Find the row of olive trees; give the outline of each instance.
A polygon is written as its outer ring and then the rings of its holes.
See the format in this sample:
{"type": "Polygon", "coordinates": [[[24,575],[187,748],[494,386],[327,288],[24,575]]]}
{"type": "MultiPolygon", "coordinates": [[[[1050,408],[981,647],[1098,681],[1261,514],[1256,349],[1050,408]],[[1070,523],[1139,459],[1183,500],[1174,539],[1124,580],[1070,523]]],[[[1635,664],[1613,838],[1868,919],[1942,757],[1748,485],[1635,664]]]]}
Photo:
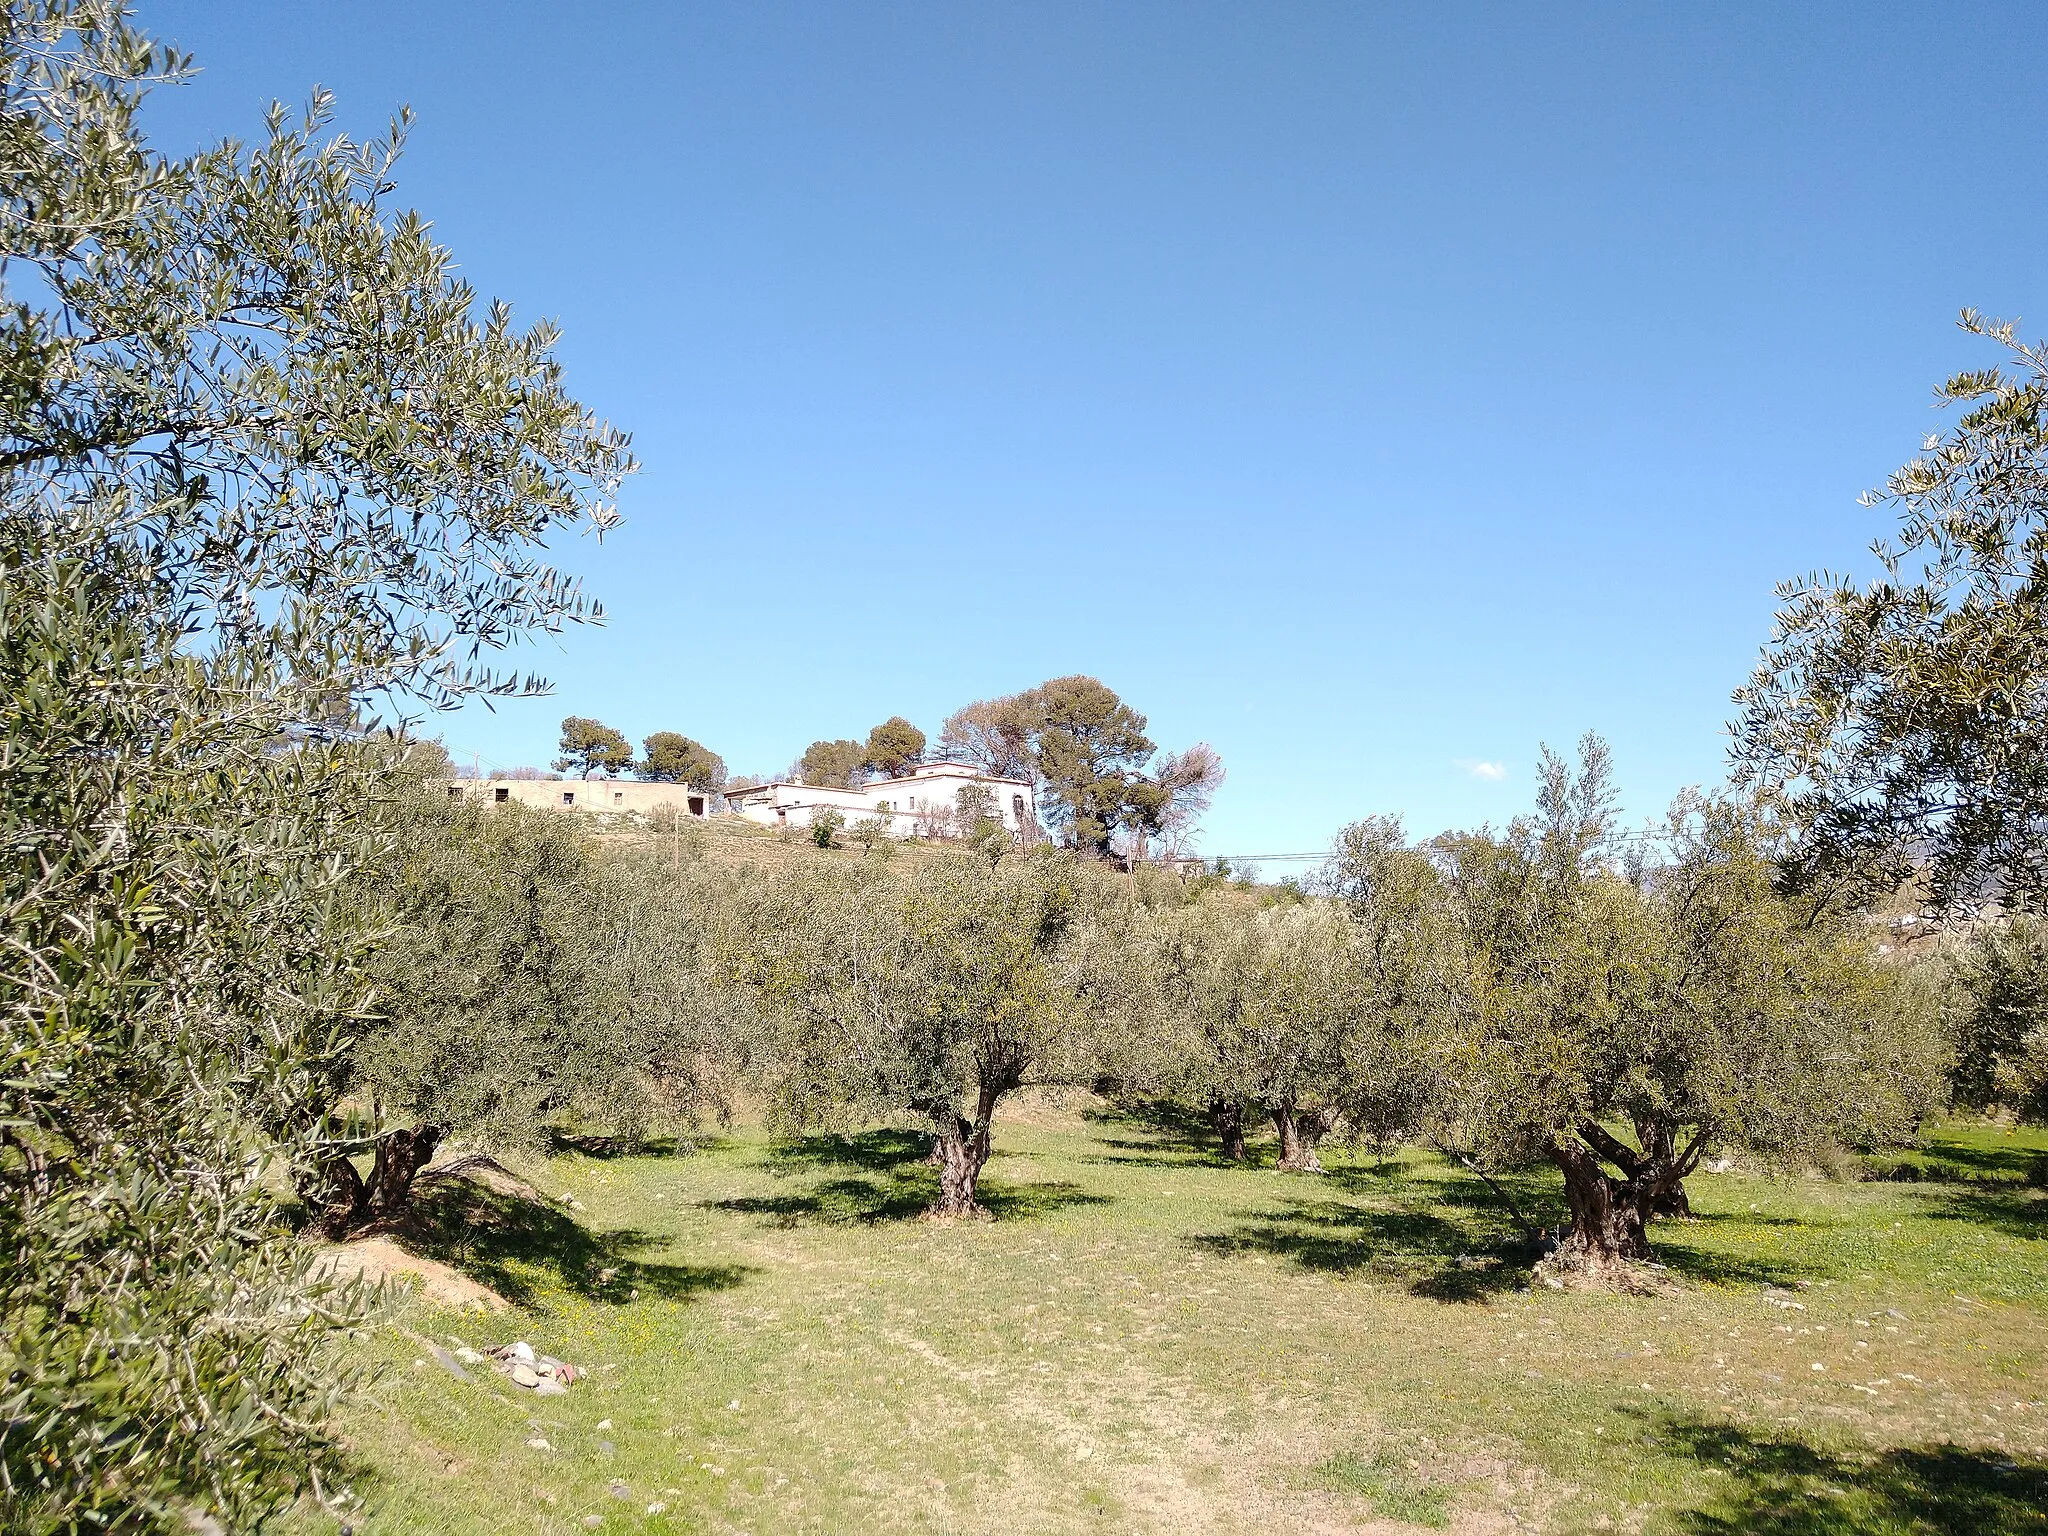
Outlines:
{"type": "Polygon", "coordinates": [[[301,1184],[327,1232],[340,1237],[404,1218],[417,1175],[450,1138],[503,1148],[546,1149],[552,1129],[565,1123],[632,1142],[653,1127],[693,1123],[703,1112],[724,1113],[727,1093],[751,1040],[745,994],[715,985],[707,947],[715,915],[732,906],[728,886],[697,862],[677,870],[650,849],[600,848],[573,819],[512,806],[490,808],[416,791],[399,798],[390,855],[356,883],[354,895],[384,937],[362,968],[375,998],[323,1086],[316,1112],[340,1129],[353,1119],[357,1133],[323,1141],[301,1184]]]}
{"type": "MultiPolygon", "coordinates": [[[[1685,796],[1653,837],[1617,837],[1605,748],[1589,737],[1576,768],[1546,755],[1537,810],[1505,827],[1409,844],[1394,820],[1367,820],[1345,831],[1316,900],[1272,904],[1236,888],[1127,881],[1053,849],[991,859],[942,853],[903,867],[802,862],[775,876],[664,876],[668,962],[638,979],[640,1025],[592,1014],[584,1021],[615,1053],[598,1078],[663,1052],[694,1065],[693,1084],[744,1073],[789,1125],[908,1115],[932,1129],[941,1177],[936,1214],[971,1213],[1003,1098],[1028,1085],[1104,1085],[1175,1096],[1208,1112],[1227,1150],[1241,1154],[1248,1123],[1271,1120],[1283,1170],[1313,1172],[1328,1135],[1431,1144],[1479,1175],[1537,1161],[1557,1168],[1571,1216],[1563,1257],[1594,1269],[1647,1256],[1649,1221],[1685,1209],[1684,1179],[1714,1150],[1782,1166],[1905,1135],[1940,1100],[1945,1052],[1915,988],[1879,960],[1862,926],[1778,890],[1780,831],[1752,805],[1685,796]]],[[[549,1051],[493,1047],[484,1038],[450,1054],[536,1114],[573,1107],[574,1093],[549,1051]]],[[[446,1024],[391,1036],[389,1060],[421,1060],[446,1024]]],[[[495,1013],[457,1000],[439,1015],[488,1034],[495,1013]]],[[[382,1068],[383,1091],[425,1108],[438,1101],[382,1068]]],[[[528,1006],[523,1027],[563,1041],[570,1026],[528,1006]]],[[[423,939],[419,954],[491,952],[466,931],[454,945],[423,939]]],[[[529,817],[523,837],[572,837],[559,822],[529,817]]],[[[411,998],[437,998],[437,986],[407,985],[411,998]]]]}
{"type": "Polygon", "coordinates": [[[1252,910],[1224,896],[1161,914],[1151,925],[1157,1013],[1153,1080],[1206,1107],[1228,1150],[1240,1151],[1248,1111],[1272,1118],[1283,1168],[1314,1169],[1317,1142],[1336,1128],[1379,1142],[1420,1138],[1477,1172],[1542,1160],[1559,1170],[1570,1215],[1561,1261],[1594,1269],[1648,1256],[1647,1223],[1685,1208],[1683,1181],[1710,1151],[1740,1152],[1778,1166],[1823,1157],[1830,1147],[1904,1137],[1940,1098],[1943,1055],[1930,1016],[1900,973],[1880,965],[1861,926],[1784,897],[1775,885],[1775,827],[1742,802],[1683,797],[1655,841],[1616,838],[1604,746],[1589,737],[1576,770],[1546,754],[1538,811],[1498,831],[1449,834],[1414,848],[1389,819],[1349,827],[1326,874],[1327,902],[1252,910]]]}

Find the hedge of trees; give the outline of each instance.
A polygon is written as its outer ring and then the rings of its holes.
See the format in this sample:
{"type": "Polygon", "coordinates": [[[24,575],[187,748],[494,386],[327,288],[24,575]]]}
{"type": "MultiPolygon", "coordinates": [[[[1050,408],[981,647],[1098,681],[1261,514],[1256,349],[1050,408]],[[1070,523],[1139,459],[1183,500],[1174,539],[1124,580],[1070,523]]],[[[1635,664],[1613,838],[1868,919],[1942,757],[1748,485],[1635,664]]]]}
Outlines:
{"type": "MultiPolygon", "coordinates": [[[[938,852],[905,865],[817,858],[771,873],[678,869],[589,841],[568,818],[422,801],[397,883],[398,935],[379,959],[391,1001],[354,1050],[351,1090],[401,1110],[414,1140],[461,1132],[527,1139],[552,1116],[593,1115],[628,1135],[655,1116],[711,1109],[742,1082],[788,1126],[907,1116],[931,1130],[940,1177],[933,1215],[971,1215],[1004,1096],[1037,1084],[1174,1096],[1211,1118],[1226,1152],[1242,1157],[1247,1125],[1271,1122],[1283,1171],[1315,1173],[1327,1137],[1432,1144],[1478,1174],[1537,1161],[1555,1167],[1569,1218],[1559,1263],[1597,1274],[1650,1257],[1652,1222],[1687,1210],[1684,1181],[1710,1152],[1782,1167],[1815,1163],[1835,1147],[1902,1139],[1945,1098],[1943,1015],[1905,970],[1880,956],[1869,925],[1779,889],[1780,826],[1750,801],[1685,795],[1652,834],[1619,837],[1605,746],[1589,736],[1572,764],[1546,754],[1536,808],[1502,828],[1409,842],[1391,818],[1347,828],[1310,896],[1284,899],[1217,880],[1129,879],[1068,850],[938,852]]],[[[337,1229],[392,1212],[332,1200],[337,1229]]]]}

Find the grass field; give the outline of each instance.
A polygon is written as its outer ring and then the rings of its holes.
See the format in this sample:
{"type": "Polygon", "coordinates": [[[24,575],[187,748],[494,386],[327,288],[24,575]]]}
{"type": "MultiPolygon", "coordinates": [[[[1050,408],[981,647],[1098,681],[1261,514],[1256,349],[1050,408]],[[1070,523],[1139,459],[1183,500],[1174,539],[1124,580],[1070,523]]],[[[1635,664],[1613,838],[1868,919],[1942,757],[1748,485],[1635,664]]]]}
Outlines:
{"type": "MultiPolygon", "coordinates": [[[[933,1189],[918,1135],[890,1130],[783,1143],[746,1131],[663,1156],[561,1156],[524,1168],[544,1190],[579,1200],[577,1213],[484,1194],[471,1210],[442,1209],[433,1248],[517,1303],[515,1311],[479,1319],[407,1301],[370,1348],[390,1365],[376,1399],[349,1418],[359,1532],[855,1532],[1620,1531],[1708,1533],[2048,1532],[2048,1191],[2021,1182],[2048,1138],[1978,1126],[1932,1134],[1905,1181],[1837,1182],[1703,1174],[1690,1183],[1700,1219],[1656,1230],[1681,1289],[1649,1300],[1532,1290],[1483,1187],[1430,1158],[1335,1157],[1324,1179],[1218,1164],[1169,1119],[1049,1109],[1002,1127],[985,1188],[997,1221],[940,1226],[915,1219],[933,1189]],[[433,1362],[428,1343],[485,1345],[518,1337],[592,1371],[566,1396],[536,1399],[486,1371],[464,1383],[433,1362]]],[[[1550,1181],[1532,1176],[1520,1191],[1551,1214],[1550,1181]]],[[[334,1517],[307,1512],[293,1529],[335,1531],[334,1517]]]]}

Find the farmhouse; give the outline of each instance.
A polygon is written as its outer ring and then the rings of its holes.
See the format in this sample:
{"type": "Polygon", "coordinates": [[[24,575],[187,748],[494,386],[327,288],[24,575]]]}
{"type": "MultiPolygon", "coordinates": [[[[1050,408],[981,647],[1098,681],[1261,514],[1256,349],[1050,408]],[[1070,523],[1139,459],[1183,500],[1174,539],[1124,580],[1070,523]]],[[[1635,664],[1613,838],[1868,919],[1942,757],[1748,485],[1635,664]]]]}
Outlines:
{"type": "Polygon", "coordinates": [[[450,798],[469,798],[491,803],[520,803],[528,807],[644,816],[663,806],[672,806],[678,814],[701,818],[711,814],[718,796],[685,784],[620,780],[452,779],[443,781],[450,798]]]}
{"type": "Polygon", "coordinates": [[[970,763],[948,759],[919,764],[904,775],[845,789],[784,781],[726,791],[728,807],[764,826],[806,828],[816,815],[828,809],[839,811],[848,821],[879,816],[891,837],[946,835],[955,831],[964,791],[979,791],[987,813],[1009,831],[1031,841],[1037,827],[1034,787],[1029,781],[990,775],[970,763]]]}

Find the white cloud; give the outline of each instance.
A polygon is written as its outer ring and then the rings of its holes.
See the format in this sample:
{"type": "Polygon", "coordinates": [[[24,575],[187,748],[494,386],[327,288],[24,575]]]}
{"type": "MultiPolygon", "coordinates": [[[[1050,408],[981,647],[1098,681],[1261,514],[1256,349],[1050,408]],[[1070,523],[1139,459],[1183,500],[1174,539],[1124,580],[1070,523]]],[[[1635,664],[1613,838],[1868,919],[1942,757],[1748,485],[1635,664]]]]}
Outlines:
{"type": "Polygon", "coordinates": [[[1501,782],[1507,777],[1507,771],[1504,763],[1481,760],[1459,759],[1455,764],[1464,769],[1470,777],[1490,782],[1501,782]]]}

